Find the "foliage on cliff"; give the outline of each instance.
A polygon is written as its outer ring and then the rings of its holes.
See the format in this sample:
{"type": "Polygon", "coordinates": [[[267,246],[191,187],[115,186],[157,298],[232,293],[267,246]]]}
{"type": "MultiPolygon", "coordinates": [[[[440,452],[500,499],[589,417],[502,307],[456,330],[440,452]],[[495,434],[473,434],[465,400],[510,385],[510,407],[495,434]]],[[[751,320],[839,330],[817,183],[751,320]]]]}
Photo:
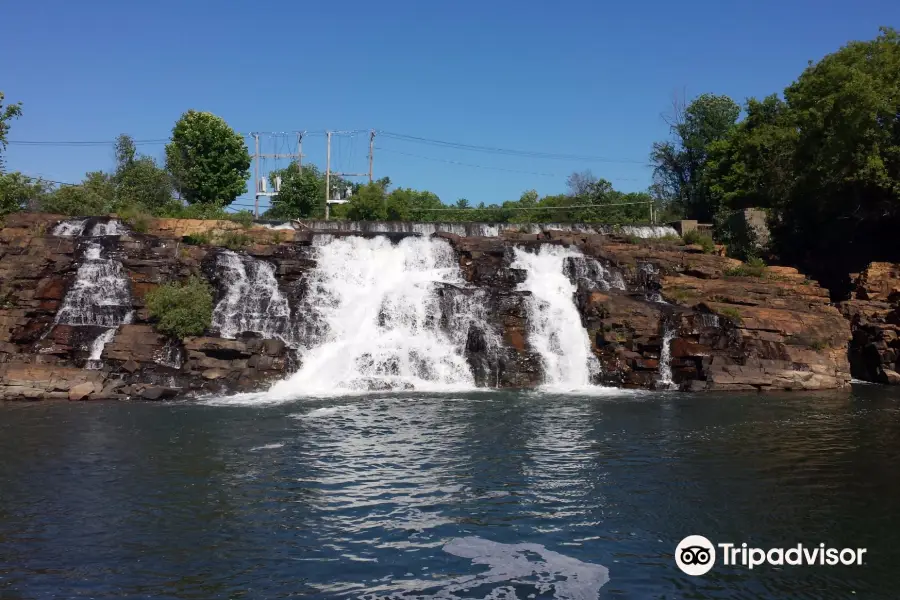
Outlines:
{"type": "Polygon", "coordinates": [[[201,335],[212,323],[213,295],[212,290],[206,281],[197,277],[193,277],[183,283],[179,282],[168,283],[148,292],[146,299],[147,307],[158,331],[182,339],[189,336],[201,335]]]}

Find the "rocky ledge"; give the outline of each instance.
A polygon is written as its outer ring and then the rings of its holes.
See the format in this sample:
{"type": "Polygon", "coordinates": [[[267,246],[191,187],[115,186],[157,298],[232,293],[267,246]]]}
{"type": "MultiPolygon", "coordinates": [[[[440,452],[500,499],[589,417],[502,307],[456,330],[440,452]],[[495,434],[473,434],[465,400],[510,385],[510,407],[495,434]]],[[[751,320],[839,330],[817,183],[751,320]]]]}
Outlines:
{"type": "MultiPolygon", "coordinates": [[[[513,267],[516,248],[534,251],[544,244],[579,249],[566,258],[564,271],[576,288],[574,301],[600,366],[593,375],[594,382],[629,387],[702,390],[830,389],[848,385],[854,354],[848,362],[847,347],[853,326],[854,348],[875,347],[880,367],[871,373],[874,380],[890,379],[896,368],[897,294],[869,284],[865,289],[879,299],[857,299],[838,308],[830,304],[826,291],[791,268],[773,267],[750,272],[740,262],[669,241],[635,240],[594,233],[506,231],[495,237],[464,237],[438,232],[454,249],[467,286],[437,286],[442,305],[450,306],[475,293],[487,316],[484,328],[470,327],[463,351],[478,385],[489,387],[532,387],[545,381],[541,357],[529,340],[529,292],[523,290],[524,270],[513,267]]],[[[295,316],[309,314],[304,302],[308,275],[315,266],[315,232],[242,227],[232,222],[172,220],[151,221],[142,234],[124,228],[116,234],[90,238],[54,235],[54,227],[66,218],[57,215],[19,214],[8,216],[0,235],[0,399],[163,399],[188,394],[258,390],[296,370],[303,357],[281,337],[269,340],[257,333],[210,328],[203,336],[174,341],[157,332],[145,306],[146,292],[165,282],[199,275],[212,283],[219,303],[230,293],[218,267],[226,250],[209,242],[217,237],[239,236],[240,248],[232,258],[265,267],[295,316]],[[121,265],[129,312],[96,357],[93,342],[104,329],[60,320],[59,311],[78,278],[91,246],[105,257],[121,265]]],[[[84,219],[83,230],[108,224],[109,218],[84,219]]],[[[439,326],[452,330],[446,311],[439,326]]],[[[390,234],[395,243],[407,234],[390,234]]],[[[352,230],[331,235],[357,235],[352,230]]]]}
{"type": "Polygon", "coordinates": [[[841,311],[851,324],[853,338],[848,349],[852,375],[857,379],[887,384],[900,385],[900,320],[900,264],[895,263],[873,262],[864,272],[853,275],[854,289],[851,299],[840,304],[841,311]]]}

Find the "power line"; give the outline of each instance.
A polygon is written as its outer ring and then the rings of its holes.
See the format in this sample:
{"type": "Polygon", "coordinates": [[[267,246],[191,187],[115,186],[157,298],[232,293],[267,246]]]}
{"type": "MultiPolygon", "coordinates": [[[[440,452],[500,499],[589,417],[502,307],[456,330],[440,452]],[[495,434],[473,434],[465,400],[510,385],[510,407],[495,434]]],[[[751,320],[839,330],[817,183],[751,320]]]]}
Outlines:
{"type": "Polygon", "coordinates": [[[553,153],[518,150],[453,142],[383,131],[379,131],[380,135],[400,140],[457,149],[524,157],[563,160],[571,160],[618,163],[647,165],[647,160],[621,159],[615,159],[606,157],[553,153]]]}
{"type": "MultiPolygon", "coordinates": [[[[9,140],[8,145],[37,146],[75,146],[79,147],[86,146],[105,146],[115,144],[116,140],[108,141],[45,141],[23,140],[9,140]]],[[[154,140],[133,140],[134,145],[161,144],[168,143],[169,139],[158,139],[154,140]]]]}
{"type": "MultiPolygon", "coordinates": [[[[553,173],[537,172],[476,164],[468,163],[404,152],[394,149],[379,147],[377,148],[382,151],[439,162],[461,166],[525,174],[558,178],[562,178],[561,175],[553,173]]],[[[645,179],[639,178],[611,177],[609,178],[620,181],[645,181],[645,179]]]]}
{"type": "Polygon", "coordinates": [[[485,169],[543,176],[555,177],[559,177],[557,174],[527,171],[521,170],[496,167],[465,163],[447,159],[442,159],[404,152],[379,146],[378,149],[381,151],[429,160],[462,166],[485,169]]]}

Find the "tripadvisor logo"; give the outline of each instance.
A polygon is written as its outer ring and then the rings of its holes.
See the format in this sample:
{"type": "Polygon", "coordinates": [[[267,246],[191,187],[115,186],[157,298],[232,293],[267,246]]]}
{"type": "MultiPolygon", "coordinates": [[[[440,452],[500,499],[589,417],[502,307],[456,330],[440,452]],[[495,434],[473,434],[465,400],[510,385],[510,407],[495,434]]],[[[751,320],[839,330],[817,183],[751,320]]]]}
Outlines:
{"type": "Polygon", "coordinates": [[[830,548],[821,543],[817,546],[805,547],[802,543],[789,548],[776,548],[766,549],[751,547],[747,544],[721,543],[715,545],[706,537],[698,535],[690,535],[682,540],[675,549],[675,559],[677,566],[686,574],[696,576],[705,574],[711,570],[716,563],[718,548],[722,564],[726,566],[737,566],[752,569],[761,565],[784,566],[817,565],[821,566],[850,565],[862,565],[866,548],[830,548]]]}

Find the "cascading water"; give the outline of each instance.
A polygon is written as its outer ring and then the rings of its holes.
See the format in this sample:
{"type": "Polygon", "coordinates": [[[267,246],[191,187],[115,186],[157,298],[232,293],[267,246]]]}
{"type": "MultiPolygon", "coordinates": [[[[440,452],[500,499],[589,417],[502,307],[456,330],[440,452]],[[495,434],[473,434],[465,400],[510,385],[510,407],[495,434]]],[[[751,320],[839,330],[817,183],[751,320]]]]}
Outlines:
{"type": "Polygon", "coordinates": [[[224,250],[217,258],[216,266],[217,276],[227,289],[216,306],[213,315],[213,328],[218,330],[222,337],[233,338],[244,332],[256,332],[266,338],[279,339],[294,347],[296,341],[291,322],[291,310],[287,300],[278,287],[273,265],[265,261],[224,250]]]}
{"type": "Polygon", "coordinates": [[[121,235],[125,233],[124,229],[119,221],[111,218],[109,221],[95,224],[90,233],[91,237],[121,235]]]}
{"type": "Polygon", "coordinates": [[[86,224],[86,219],[73,219],[69,220],[63,221],[56,225],[52,231],[52,235],[63,237],[75,237],[80,236],[83,234],[86,224]]]}
{"type": "Polygon", "coordinates": [[[113,219],[97,222],[86,232],[88,219],[71,219],[58,223],[52,231],[52,235],[63,237],[78,237],[86,235],[90,237],[116,236],[125,234],[126,232],[120,221],[113,219]]]}
{"type": "Polygon", "coordinates": [[[675,328],[666,323],[664,326],[664,335],[661,344],[661,349],[659,363],[659,386],[663,389],[673,389],[675,386],[671,366],[671,343],[675,336],[675,328]]]}
{"type": "MultiPolygon", "coordinates": [[[[386,238],[349,237],[316,246],[317,268],[309,275],[305,319],[315,323],[303,336],[302,366],[296,374],[272,387],[268,397],[277,398],[384,390],[450,391],[474,388],[474,379],[463,353],[465,341],[462,335],[449,335],[442,326],[442,310],[439,289],[446,284],[464,285],[452,248],[443,240],[417,237],[407,238],[394,245],[386,238]]],[[[465,317],[467,302],[459,302],[461,314],[449,315],[452,329],[459,331],[476,316],[465,317]]]]}
{"type": "Polygon", "coordinates": [[[591,386],[591,376],[599,370],[599,363],[591,351],[589,339],[574,301],[576,287],[564,272],[566,258],[582,259],[584,255],[573,249],[549,245],[540,247],[538,252],[532,254],[516,247],[513,267],[526,270],[526,280],[518,288],[533,293],[528,303],[529,321],[529,343],[541,355],[545,376],[545,387],[562,391],[583,389],[591,386]]]}
{"type": "Polygon", "coordinates": [[[117,260],[101,258],[101,245],[92,242],[87,245],[82,264],[78,269],[74,283],[67,293],[55,319],[55,323],[76,326],[92,326],[106,328],[91,344],[87,368],[97,368],[104,347],[113,337],[117,328],[132,321],[133,313],[129,287],[129,280],[121,263],[117,260]]]}

